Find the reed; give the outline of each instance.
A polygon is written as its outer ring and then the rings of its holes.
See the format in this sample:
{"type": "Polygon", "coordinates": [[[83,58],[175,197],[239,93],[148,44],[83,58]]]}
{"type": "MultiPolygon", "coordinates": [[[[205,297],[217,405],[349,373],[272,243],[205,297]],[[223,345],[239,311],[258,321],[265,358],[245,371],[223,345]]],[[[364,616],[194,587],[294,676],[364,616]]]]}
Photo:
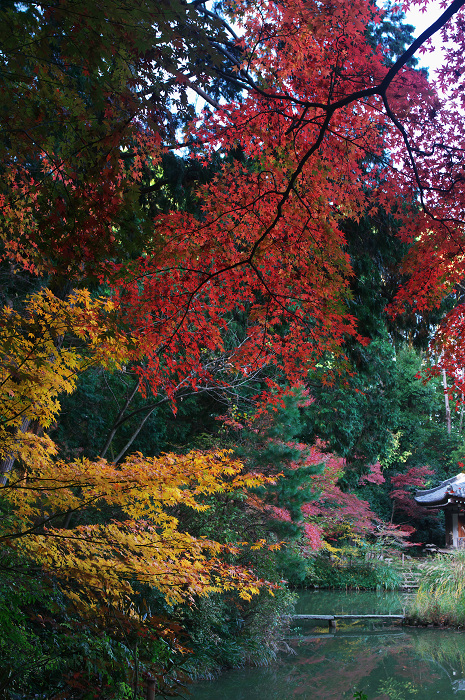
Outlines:
{"type": "Polygon", "coordinates": [[[447,625],[460,627],[465,626],[465,552],[459,551],[454,553],[436,557],[432,563],[423,570],[417,595],[409,611],[410,617],[417,622],[424,624],[447,625]]]}

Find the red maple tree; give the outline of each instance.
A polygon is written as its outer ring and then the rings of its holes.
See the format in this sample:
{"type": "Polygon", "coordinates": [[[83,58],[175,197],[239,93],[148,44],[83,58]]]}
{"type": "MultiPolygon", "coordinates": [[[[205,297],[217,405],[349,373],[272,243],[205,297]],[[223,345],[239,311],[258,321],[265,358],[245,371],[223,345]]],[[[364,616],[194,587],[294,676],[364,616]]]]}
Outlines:
{"type": "Polygon", "coordinates": [[[393,502],[392,518],[395,511],[400,511],[403,515],[413,519],[420,518],[430,515],[432,511],[425,508],[417,504],[413,497],[413,489],[420,489],[425,488],[425,483],[428,476],[433,475],[435,471],[426,466],[420,467],[412,467],[402,474],[397,474],[391,477],[391,483],[394,488],[389,495],[393,502]]]}
{"type": "MultiPolygon", "coordinates": [[[[169,136],[165,112],[150,93],[151,25],[166,31],[167,16],[140,0],[134,10],[139,20],[131,35],[128,22],[105,22],[105,10],[98,21],[85,3],[78,18],[66,3],[29,16],[38,67],[33,72],[13,50],[21,31],[21,17],[11,13],[9,50],[26,85],[30,107],[22,114],[17,106],[18,78],[6,83],[5,104],[12,104],[6,123],[11,138],[1,143],[8,171],[0,201],[6,222],[3,232],[6,253],[15,263],[34,269],[54,270],[57,276],[82,280],[98,271],[102,280],[111,283],[122,317],[139,345],[141,385],[174,396],[181,386],[197,387],[213,378],[205,358],[221,357],[232,371],[247,374],[272,362],[294,383],[315,366],[328,351],[343,360],[341,348],[347,336],[357,336],[354,318],[346,310],[351,270],[340,221],[395,202],[415,201],[418,188],[426,206],[412,217],[414,205],[403,212],[406,238],[445,240],[445,233],[458,216],[460,183],[457,151],[448,146],[455,122],[439,102],[437,91],[421,72],[410,69],[406,63],[435,27],[425,33],[390,67],[382,46],[372,46],[366,35],[366,25],[379,22],[382,13],[366,0],[354,2],[235,2],[234,19],[241,27],[241,39],[236,39],[235,72],[228,77],[246,92],[240,100],[204,112],[188,133],[202,159],[214,152],[240,148],[246,161],[225,162],[211,183],[198,189],[201,217],[175,210],[135,225],[143,211],[136,202],[145,168],[154,173],[169,136]],[[129,264],[118,263],[118,249],[126,246],[125,230],[141,238],[141,254],[129,264]],[[225,338],[232,313],[242,313],[245,335],[225,352],[225,338]],[[103,37],[88,54],[78,50],[78,40],[91,30],[103,37]],[[94,102],[77,97],[85,90],[72,74],[76,65],[93,88],[94,102]],[[58,24],[59,47],[43,48],[48,24],[58,24]],[[440,134],[440,143],[428,157],[426,143],[440,134]],[[116,74],[109,65],[124,65],[134,69],[116,74]],[[74,124],[69,137],[61,135],[66,124],[74,124]],[[62,63],[47,60],[61,50],[62,63]],[[50,117],[57,133],[50,138],[50,117]],[[434,223],[434,234],[422,235],[434,223]]],[[[436,25],[441,26],[459,11],[462,2],[453,1],[436,25]]],[[[446,265],[425,284],[423,300],[444,276],[446,265]]],[[[450,53],[443,83],[457,70],[457,56],[450,53]]],[[[190,83],[184,72],[173,72],[180,87],[190,83]]],[[[408,263],[416,283],[413,252],[408,263]]],[[[209,77],[201,76],[207,93],[209,77]]]]}
{"type": "MultiPolygon", "coordinates": [[[[436,303],[462,279],[461,237],[462,145],[456,106],[460,101],[460,55],[450,48],[437,85],[407,65],[414,54],[438,28],[461,47],[462,0],[453,0],[439,19],[393,63],[384,47],[368,41],[367,26],[379,24],[383,14],[369,0],[236,2],[231,10],[241,30],[240,39],[224,20],[220,42],[207,35],[204,42],[235,69],[226,76],[242,93],[236,101],[218,103],[207,94],[213,75],[224,70],[214,63],[196,73],[196,90],[204,93],[209,107],[190,123],[185,136],[202,168],[216,152],[222,154],[216,175],[196,190],[197,214],[177,209],[154,213],[143,200],[149,191],[164,186],[157,173],[163,154],[179,145],[168,105],[178,88],[182,96],[193,80],[182,67],[194,9],[178,7],[179,38],[169,47],[170,20],[163,2],[158,8],[138,0],[130,17],[111,16],[105,2],[97,18],[91,3],[83,3],[78,17],[68,1],[24,14],[13,8],[6,15],[9,33],[1,59],[9,64],[3,92],[7,138],[0,142],[0,154],[7,167],[0,194],[3,255],[17,266],[52,275],[53,289],[63,296],[74,286],[99,279],[116,301],[115,326],[126,329],[138,388],[174,400],[183,391],[248,380],[273,364],[278,372],[265,374],[269,390],[284,382],[296,384],[317,368],[325,383],[345,365],[344,344],[349,337],[368,342],[358,335],[355,318],[347,311],[352,271],[341,223],[384,207],[402,221],[402,236],[413,245],[403,267],[410,278],[397,297],[396,311],[412,305],[419,312],[436,303]],[[169,63],[170,89],[164,104],[156,97],[152,69],[155,61],[169,63]],[[32,38],[27,58],[15,51],[26,26],[32,38]],[[89,33],[99,38],[87,54],[79,48],[89,33]],[[242,153],[241,161],[222,156],[233,151],[242,153]],[[27,92],[27,107],[17,100],[22,90],[27,92]],[[55,41],[49,42],[49,27],[55,27],[55,41]]],[[[461,361],[461,307],[448,317],[441,342],[452,377],[461,361]]]]}

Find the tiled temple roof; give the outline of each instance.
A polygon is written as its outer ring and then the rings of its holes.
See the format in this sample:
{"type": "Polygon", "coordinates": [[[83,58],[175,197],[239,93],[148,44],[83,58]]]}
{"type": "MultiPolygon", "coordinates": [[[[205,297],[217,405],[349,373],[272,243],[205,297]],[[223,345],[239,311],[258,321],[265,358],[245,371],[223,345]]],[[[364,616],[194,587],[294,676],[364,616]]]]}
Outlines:
{"type": "Polygon", "coordinates": [[[435,507],[445,505],[449,502],[457,500],[465,500],[465,473],[460,473],[454,477],[442,482],[435,488],[427,490],[420,490],[416,492],[414,498],[417,503],[426,507],[435,507]]]}

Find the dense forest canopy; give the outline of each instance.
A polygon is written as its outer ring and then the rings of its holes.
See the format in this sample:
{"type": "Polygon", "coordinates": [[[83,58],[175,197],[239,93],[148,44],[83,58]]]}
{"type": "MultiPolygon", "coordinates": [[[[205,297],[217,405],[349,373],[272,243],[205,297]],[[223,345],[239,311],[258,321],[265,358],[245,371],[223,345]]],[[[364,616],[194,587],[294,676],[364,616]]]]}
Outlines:
{"type": "Polygon", "coordinates": [[[236,0],[217,4],[173,0],[0,2],[0,295],[0,545],[0,693],[12,698],[141,698],[147,683],[163,696],[181,683],[183,650],[194,647],[222,663],[236,664],[239,637],[242,659],[271,659],[279,640],[279,622],[290,601],[286,583],[308,582],[317,552],[336,552],[343,546],[369,547],[440,538],[440,521],[414,505],[412,489],[453,475],[465,453],[462,433],[465,374],[463,291],[464,264],[463,0],[451,1],[416,41],[399,8],[378,6],[371,0],[236,0]],[[416,55],[440,34],[447,49],[435,82],[417,64],[416,55]],[[223,657],[209,643],[220,638],[223,657]],[[196,110],[192,95],[202,98],[203,110],[196,110]]]}

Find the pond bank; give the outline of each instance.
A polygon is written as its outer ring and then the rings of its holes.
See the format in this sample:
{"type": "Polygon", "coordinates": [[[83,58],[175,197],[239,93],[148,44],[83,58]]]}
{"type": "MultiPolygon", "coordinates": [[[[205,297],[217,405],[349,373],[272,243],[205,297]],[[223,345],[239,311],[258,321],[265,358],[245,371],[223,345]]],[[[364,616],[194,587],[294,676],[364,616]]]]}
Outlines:
{"type": "MultiPolygon", "coordinates": [[[[259,700],[270,700],[352,700],[354,692],[360,691],[371,700],[375,698],[413,700],[414,696],[427,700],[439,697],[450,698],[460,691],[465,696],[465,674],[461,673],[465,665],[465,634],[453,630],[410,627],[360,620],[345,620],[334,633],[329,631],[327,622],[322,624],[300,621],[292,627],[287,642],[290,652],[280,654],[276,664],[259,668],[244,668],[225,672],[216,681],[193,684],[190,689],[192,700],[259,700]]],[[[341,614],[402,614],[412,597],[402,593],[326,591],[304,591],[299,597],[296,607],[296,614],[322,615],[334,612],[341,614]]]]}

